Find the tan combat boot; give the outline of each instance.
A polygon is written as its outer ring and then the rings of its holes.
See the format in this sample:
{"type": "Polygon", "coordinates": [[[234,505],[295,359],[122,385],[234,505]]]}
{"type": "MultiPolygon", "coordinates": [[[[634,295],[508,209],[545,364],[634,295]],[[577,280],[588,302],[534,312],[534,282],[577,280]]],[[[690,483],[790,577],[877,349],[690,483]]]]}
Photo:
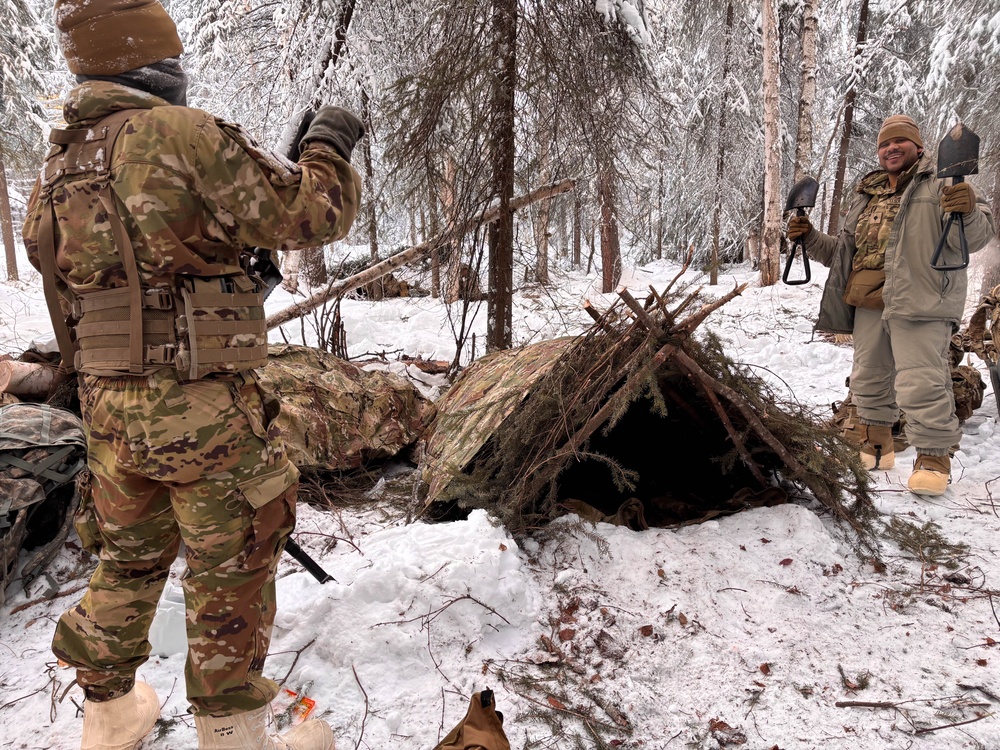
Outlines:
{"type": "Polygon", "coordinates": [[[870,470],[881,469],[893,469],[895,461],[895,452],[891,426],[885,425],[860,425],[864,438],[860,451],[861,460],[866,469],[870,470]]]}
{"type": "Polygon", "coordinates": [[[134,688],[126,694],[107,701],[84,700],[84,717],[81,750],[134,750],[153,727],[160,714],[159,701],[153,688],[144,682],[136,682],[134,688]]]}
{"type": "Polygon", "coordinates": [[[929,496],[938,496],[945,493],[949,481],[951,461],[949,455],[939,456],[932,456],[919,453],[914,464],[914,469],[908,481],[908,487],[910,491],[918,495],[929,496]]]}
{"type": "Polygon", "coordinates": [[[267,706],[225,717],[195,716],[199,750],[335,750],[333,731],[327,723],[319,720],[307,720],[280,736],[267,734],[267,706]]]}

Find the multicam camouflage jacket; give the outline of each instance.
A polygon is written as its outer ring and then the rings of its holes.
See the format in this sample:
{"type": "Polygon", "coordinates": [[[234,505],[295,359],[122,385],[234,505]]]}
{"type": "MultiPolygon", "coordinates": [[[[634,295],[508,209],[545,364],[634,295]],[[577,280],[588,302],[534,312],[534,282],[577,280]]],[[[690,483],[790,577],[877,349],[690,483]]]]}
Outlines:
{"type": "MultiPolygon", "coordinates": [[[[327,145],[312,141],[295,164],[257,146],[242,128],[197,109],[170,105],[158,97],[108,81],[88,81],[71,91],[64,105],[64,116],[70,129],[88,129],[113,112],[136,109],[116,141],[110,164],[110,188],[131,240],[143,286],[177,288],[179,277],[224,277],[242,274],[241,253],[250,246],[281,250],[315,247],[343,237],[355,219],[360,201],[360,178],[351,165],[327,145]]],[[[56,227],[57,286],[64,295],[67,287],[77,296],[126,285],[126,275],[107,213],[90,181],[67,179],[53,186],[37,182],[30,198],[23,234],[30,262],[40,269],[39,242],[43,214],[53,205],[56,227]]]]}

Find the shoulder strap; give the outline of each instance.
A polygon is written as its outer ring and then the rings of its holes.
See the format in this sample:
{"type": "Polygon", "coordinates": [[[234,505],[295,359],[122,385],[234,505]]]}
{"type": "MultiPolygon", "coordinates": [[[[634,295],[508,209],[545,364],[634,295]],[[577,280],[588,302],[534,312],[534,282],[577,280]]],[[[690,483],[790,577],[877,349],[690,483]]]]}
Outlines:
{"type": "MultiPolygon", "coordinates": [[[[115,112],[88,128],[52,129],[49,138],[50,142],[63,148],[47,159],[42,174],[43,193],[38,242],[38,255],[42,273],[44,294],[65,370],[72,373],[77,348],[62,310],[56,280],[60,274],[56,261],[55,219],[51,196],[52,181],[68,174],[92,173],[96,175],[109,174],[114,146],[118,136],[130,117],[144,109],[130,109],[115,112]]],[[[131,314],[130,349],[130,371],[142,373],[142,336],[141,291],[133,247],[117,210],[108,179],[98,195],[110,218],[116,246],[121,254],[128,282],[131,314]]]]}
{"type": "Polygon", "coordinates": [[[60,297],[56,284],[55,245],[53,223],[54,219],[50,196],[45,194],[42,198],[42,207],[38,243],[38,255],[43,284],[44,295],[62,360],[62,366],[65,372],[74,372],[74,360],[77,347],[73,340],[60,304],[60,297]]]}

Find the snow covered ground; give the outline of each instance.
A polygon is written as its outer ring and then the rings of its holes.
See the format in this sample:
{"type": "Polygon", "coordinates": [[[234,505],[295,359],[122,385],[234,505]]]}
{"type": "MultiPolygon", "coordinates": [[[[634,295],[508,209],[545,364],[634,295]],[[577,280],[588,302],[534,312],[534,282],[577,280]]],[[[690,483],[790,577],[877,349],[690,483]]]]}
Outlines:
{"type": "MultiPolygon", "coordinates": [[[[1000,439],[996,401],[988,389],[983,407],[966,423],[950,489],[942,498],[920,499],[905,490],[913,449],[897,457],[897,469],[878,473],[878,507],[887,528],[904,522],[926,542],[918,555],[885,537],[883,569],[857,558],[830,517],[816,508],[793,504],[749,511],[678,530],[631,531],[601,523],[589,530],[566,518],[532,538],[516,540],[479,510],[462,522],[406,525],[399,511],[378,504],[333,515],[302,506],[296,538],[338,581],[321,586],[287,559],[278,580],[279,613],[267,673],[316,701],[314,714],[333,723],[339,748],[430,749],[464,715],[471,692],[492,686],[513,748],[819,748],[869,750],[920,748],[1000,748],[1000,507],[1000,439]]],[[[0,748],[68,750],[79,746],[81,692],[47,649],[56,616],[74,601],[89,560],[70,544],[50,570],[63,596],[48,602],[13,585],[0,612],[0,748]]],[[[811,285],[760,288],[749,268],[737,268],[706,294],[722,294],[744,280],[752,286],[704,324],[730,342],[730,354],[824,416],[844,394],[852,350],[811,336],[825,269],[815,268],[811,285]]],[[[381,302],[345,301],[342,307],[351,354],[383,352],[450,360],[455,350],[442,303],[428,297],[381,302]]],[[[584,298],[606,307],[592,276],[560,271],[554,290],[517,295],[514,324],[518,343],[581,330],[588,320],[579,308],[584,298]]],[[[183,689],[183,656],[153,657],[140,671],[163,701],[162,719],[143,749],[183,750],[197,744],[183,689]]],[[[0,285],[0,351],[17,352],[49,329],[39,284],[0,285]]],[[[678,269],[665,261],[627,270],[623,280],[637,296],[665,285],[678,269]]],[[[272,313],[289,302],[281,291],[268,302],[272,313]]],[[[484,341],[484,309],[472,327],[484,341]]]]}

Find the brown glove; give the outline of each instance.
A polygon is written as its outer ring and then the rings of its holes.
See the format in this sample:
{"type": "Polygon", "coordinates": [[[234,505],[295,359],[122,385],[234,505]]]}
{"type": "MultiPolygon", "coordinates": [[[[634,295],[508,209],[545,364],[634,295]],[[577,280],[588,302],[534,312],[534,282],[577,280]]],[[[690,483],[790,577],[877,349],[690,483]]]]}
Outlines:
{"type": "Polygon", "coordinates": [[[808,235],[812,230],[812,226],[807,216],[794,215],[789,221],[787,225],[786,234],[787,239],[793,242],[808,235]]]}
{"type": "Polygon", "coordinates": [[[940,201],[941,208],[946,213],[955,213],[968,214],[975,208],[976,200],[975,192],[969,183],[964,181],[950,186],[943,186],[940,201]]]}

